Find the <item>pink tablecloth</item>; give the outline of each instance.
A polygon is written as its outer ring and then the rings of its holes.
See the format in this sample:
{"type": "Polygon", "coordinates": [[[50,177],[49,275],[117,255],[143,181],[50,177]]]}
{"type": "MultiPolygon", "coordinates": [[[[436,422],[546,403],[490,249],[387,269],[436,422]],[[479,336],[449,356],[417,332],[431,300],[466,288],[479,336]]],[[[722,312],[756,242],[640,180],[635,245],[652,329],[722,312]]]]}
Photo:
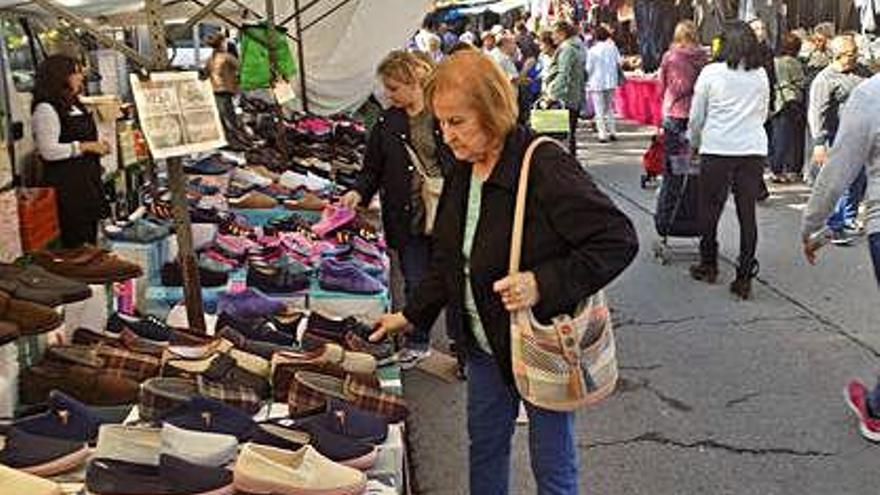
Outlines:
{"type": "Polygon", "coordinates": [[[646,125],[659,126],[661,122],[662,102],[659,86],[659,82],[656,78],[634,77],[628,76],[624,84],[619,87],[615,95],[615,104],[619,117],[646,125]]]}

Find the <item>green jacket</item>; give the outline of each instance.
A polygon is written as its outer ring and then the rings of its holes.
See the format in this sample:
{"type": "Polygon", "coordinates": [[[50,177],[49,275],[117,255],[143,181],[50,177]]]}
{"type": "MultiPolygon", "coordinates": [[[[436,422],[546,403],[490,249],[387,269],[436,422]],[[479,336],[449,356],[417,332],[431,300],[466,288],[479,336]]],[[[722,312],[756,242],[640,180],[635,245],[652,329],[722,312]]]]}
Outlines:
{"type": "Polygon", "coordinates": [[[548,88],[550,98],[564,102],[567,108],[580,108],[584,102],[585,94],[585,74],[586,52],[582,42],[577,35],[564,41],[557,50],[550,68],[548,77],[550,81],[548,88]]]}
{"type": "Polygon", "coordinates": [[[775,68],[776,80],[775,95],[773,99],[773,106],[772,113],[775,114],[781,111],[788,104],[792,102],[797,102],[803,104],[805,99],[805,92],[806,78],[803,66],[801,62],[795,58],[790,56],[780,56],[775,58],[774,64],[775,68]]]}

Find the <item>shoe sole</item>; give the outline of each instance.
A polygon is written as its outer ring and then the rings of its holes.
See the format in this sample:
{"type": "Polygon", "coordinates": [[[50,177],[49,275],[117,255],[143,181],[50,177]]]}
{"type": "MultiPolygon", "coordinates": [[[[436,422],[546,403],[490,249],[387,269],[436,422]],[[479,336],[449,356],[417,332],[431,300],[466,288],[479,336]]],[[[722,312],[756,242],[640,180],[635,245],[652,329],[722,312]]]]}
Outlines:
{"type": "Polygon", "coordinates": [[[360,457],[343,461],[336,461],[343,465],[363,471],[366,471],[372,468],[377,460],[378,452],[375,447],[370,453],[360,457]]]}
{"type": "MultiPolygon", "coordinates": [[[[233,484],[230,484],[223,487],[205,492],[181,492],[180,495],[234,495],[236,492],[233,484]]],[[[101,492],[85,489],[84,491],[85,495],[113,495],[111,494],[106,494],[101,492]]],[[[154,495],[151,493],[146,492],[138,495],[154,495]]],[[[127,495],[137,495],[135,494],[131,493],[127,495]]]]}
{"type": "Polygon", "coordinates": [[[880,443],[880,432],[871,431],[867,426],[862,413],[856,405],[850,400],[848,388],[844,387],[843,391],[844,401],[847,406],[857,417],[859,424],[859,433],[865,438],[870,441],[880,443]]]}
{"type": "Polygon", "coordinates": [[[286,486],[281,486],[275,483],[262,481],[236,471],[234,479],[234,486],[237,493],[243,495],[360,495],[366,490],[366,476],[359,484],[342,487],[323,489],[315,489],[301,488],[286,486]]]}
{"type": "Polygon", "coordinates": [[[51,476],[73,470],[85,463],[90,454],[90,450],[86,444],[83,448],[74,452],[49,462],[32,466],[17,468],[26,473],[42,477],[51,476]]]}

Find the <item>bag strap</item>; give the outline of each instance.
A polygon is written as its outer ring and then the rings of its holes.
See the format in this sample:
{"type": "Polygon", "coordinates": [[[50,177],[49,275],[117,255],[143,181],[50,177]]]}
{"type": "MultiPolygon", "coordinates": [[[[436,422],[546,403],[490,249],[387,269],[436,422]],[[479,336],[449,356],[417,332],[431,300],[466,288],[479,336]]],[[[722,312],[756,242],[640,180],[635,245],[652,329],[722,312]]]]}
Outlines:
{"type": "Polygon", "coordinates": [[[410,144],[405,141],[401,141],[415,167],[418,172],[422,177],[424,181],[425,180],[432,178],[427,172],[422,161],[416,152],[410,144]]]}
{"type": "Polygon", "coordinates": [[[513,275],[518,273],[520,269],[521,256],[524,228],[526,200],[528,189],[528,181],[532,158],[539,145],[546,143],[552,143],[564,148],[559,142],[551,138],[545,136],[541,136],[533,140],[525,152],[521,168],[512,230],[509,267],[509,274],[513,275]]]}

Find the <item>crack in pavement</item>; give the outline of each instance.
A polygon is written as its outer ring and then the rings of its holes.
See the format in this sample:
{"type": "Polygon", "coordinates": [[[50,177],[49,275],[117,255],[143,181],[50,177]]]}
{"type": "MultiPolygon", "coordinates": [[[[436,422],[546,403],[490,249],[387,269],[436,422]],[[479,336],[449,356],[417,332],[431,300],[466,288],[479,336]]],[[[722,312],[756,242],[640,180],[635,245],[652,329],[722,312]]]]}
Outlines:
{"type": "Polygon", "coordinates": [[[741,320],[732,320],[724,316],[707,316],[696,315],[688,317],[641,321],[634,318],[622,320],[614,325],[616,329],[631,327],[659,327],[676,324],[696,322],[704,322],[708,324],[727,324],[738,327],[743,327],[760,323],[801,321],[814,321],[814,318],[806,315],[774,316],[755,317],[741,320]]]}
{"type": "Polygon", "coordinates": [[[725,403],[725,408],[729,408],[736,405],[744,403],[752,399],[761,395],[761,392],[752,392],[741,397],[734,399],[730,400],[725,403]]]}
{"type": "MultiPolygon", "coordinates": [[[[814,310],[808,303],[800,301],[795,297],[774,286],[766,279],[759,275],[754,280],[778,297],[790,303],[816,321],[822,324],[826,333],[837,334],[876,358],[880,358],[880,351],[859,337],[848,332],[844,327],[814,310]]],[[[626,193],[623,188],[612,181],[605,180],[596,174],[592,174],[593,180],[608,191],[634,207],[643,213],[653,217],[654,212],[626,193]]],[[[731,265],[736,267],[736,260],[719,252],[719,259],[731,265]]]]}
{"type": "Polygon", "coordinates": [[[633,319],[624,320],[614,326],[618,328],[630,326],[636,327],[651,326],[663,326],[673,324],[686,323],[706,319],[706,317],[696,315],[687,317],[657,320],[651,321],[641,321],[633,319]]]}
{"type": "Polygon", "coordinates": [[[809,450],[798,450],[780,447],[753,448],[731,445],[712,439],[699,440],[692,442],[685,442],[671,439],[656,431],[650,431],[629,439],[605,442],[579,443],[579,448],[586,450],[604,447],[624,446],[641,443],[652,443],[685,449],[712,450],[718,450],[741,455],[782,455],[798,457],[833,457],[838,453],[809,450]]]}
{"type": "Polygon", "coordinates": [[[627,371],[652,371],[663,368],[663,364],[654,364],[652,365],[620,365],[618,370],[627,371]]]}
{"type": "Polygon", "coordinates": [[[644,389],[650,392],[654,395],[662,402],[674,409],[685,413],[693,411],[693,407],[686,403],[674,397],[668,395],[657,389],[652,385],[650,380],[642,378],[636,381],[621,376],[617,386],[617,392],[621,394],[632,392],[644,389]]]}

